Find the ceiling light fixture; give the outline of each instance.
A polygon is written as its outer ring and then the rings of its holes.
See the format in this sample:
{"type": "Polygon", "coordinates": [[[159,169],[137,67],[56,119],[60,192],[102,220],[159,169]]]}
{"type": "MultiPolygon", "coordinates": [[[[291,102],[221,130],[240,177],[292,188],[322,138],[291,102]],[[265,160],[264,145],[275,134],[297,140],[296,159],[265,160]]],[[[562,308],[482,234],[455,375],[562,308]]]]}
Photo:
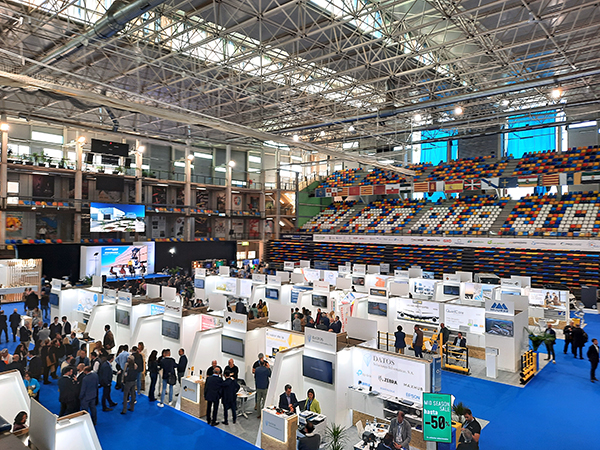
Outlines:
{"type": "Polygon", "coordinates": [[[456,106],[454,110],[454,114],[457,115],[461,115],[463,112],[463,108],[460,106],[456,106]]]}
{"type": "Polygon", "coordinates": [[[551,92],[551,96],[553,99],[557,99],[561,98],[562,94],[562,92],[560,88],[554,88],[551,92]]]}
{"type": "Polygon", "coordinates": [[[296,133],[294,136],[293,134],[293,140],[294,142],[298,142],[299,141],[299,137],[296,133]]]}
{"type": "Polygon", "coordinates": [[[7,123],[1,123],[0,126],[0,131],[5,132],[9,131],[9,124],[7,123]]]}

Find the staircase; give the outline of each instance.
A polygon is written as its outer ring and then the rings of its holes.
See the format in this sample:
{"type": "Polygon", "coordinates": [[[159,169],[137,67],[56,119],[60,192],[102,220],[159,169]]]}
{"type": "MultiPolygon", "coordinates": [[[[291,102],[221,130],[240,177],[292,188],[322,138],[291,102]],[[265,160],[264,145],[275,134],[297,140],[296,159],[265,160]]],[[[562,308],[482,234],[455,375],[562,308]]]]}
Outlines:
{"type": "Polygon", "coordinates": [[[518,202],[517,200],[511,200],[507,202],[505,207],[500,214],[490,229],[490,232],[498,234],[502,226],[506,221],[518,202]]]}
{"type": "Polygon", "coordinates": [[[513,160],[509,160],[507,165],[502,175],[503,179],[505,177],[512,177],[516,168],[519,163],[520,160],[516,159],[511,159],[513,160]]]}

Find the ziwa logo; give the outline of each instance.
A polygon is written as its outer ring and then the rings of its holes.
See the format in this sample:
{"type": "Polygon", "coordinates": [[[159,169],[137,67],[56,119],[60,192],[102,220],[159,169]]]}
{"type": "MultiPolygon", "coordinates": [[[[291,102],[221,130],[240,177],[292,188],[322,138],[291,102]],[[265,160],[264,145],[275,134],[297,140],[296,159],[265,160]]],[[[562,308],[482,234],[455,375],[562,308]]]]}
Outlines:
{"type": "Polygon", "coordinates": [[[390,384],[397,385],[398,384],[396,380],[385,377],[379,376],[378,378],[380,382],[382,382],[390,384]]]}
{"type": "Polygon", "coordinates": [[[508,307],[503,303],[498,303],[493,303],[490,310],[493,311],[505,313],[508,313],[509,311],[508,307]]]}
{"type": "Polygon", "coordinates": [[[395,361],[394,360],[390,358],[377,355],[373,355],[373,361],[376,362],[383,364],[387,364],[388,365],[393,366],[395,365],[395,361]]]}

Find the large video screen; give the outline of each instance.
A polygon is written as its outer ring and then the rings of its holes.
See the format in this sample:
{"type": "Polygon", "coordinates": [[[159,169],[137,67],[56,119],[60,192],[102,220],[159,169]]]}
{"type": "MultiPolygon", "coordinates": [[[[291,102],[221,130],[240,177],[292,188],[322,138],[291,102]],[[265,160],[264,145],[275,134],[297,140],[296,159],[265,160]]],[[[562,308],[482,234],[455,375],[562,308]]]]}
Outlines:
{"type": "Polygon", "coordinates": [[[235,356],[244,357],[244,342],[242,339],[236,338],[229,336],[221,335],[222,347],[222,352],[228,354],[234,355],[235,356]]]}
{"type": "Polygon", "coordinates": [[[148,247],[145,245],[132,245],[130,246],[119,246],[101,247],[101,274],[110,277],[116,276],[121,277],[126,276],[128,277],[132,275],[131,269],[135,275],[140,275],[150,273],[148,258],[148,247]]]}
{"type": "Polygon", "coordinates": [[[199,277],[194,279],[194,287],[200,289],[204,289],[205,287],[205,279],[203,278],[199,278],[199,277]]]}
{"type": "Polygon", "coordinates": [[[499,336],[512,337],[514,334],[514,326],[512,321],[496,319],[492,318],[486,318],[485,321],[486,329],[486,333],[499,336]]]}
{"type": "Polygon", "coordinates": [[[129,326],[130,324],[130,315],[129,311],[120,309],[116,309],[115,319],[116,323],[118,323],[125,326],[129,326]]]}
{"type": "Polygon", "coordinates": [[[309,356],[303,355],[303,376],[309,378],[324,382],[324,383],[333,384],[333,365],[331,362],[315,358],[309,356]]]}
{"type": "Polygon", "coordinates": [[[141,233],[145,232],[145,205],[139,205],[116,204],[102,203],[96,203],[92,202],[90,205],[90,232],[134,232],[141,233]]]}
{"type": "Polygon", "coordinates": [[[459,296],[460,292],[460,286],[450,285],[444,285],[443,288],[443,294],[446,295],[455,296],[459,296]]]}
{"type": "Polygon", "coordinates": [[[162,335],[166,337],[178,340],[180,336],[180,324],[177,322],[165,320],[163,318],[162,323],[162,335]]]}
{"type": "Polygon", "coordinates": [[[383,316],[387,317],[387,309],[388,305],[386,303],[380,302],[375,302],[369,301],[368,304],[368,314],[383,316]]]}
{"type": "Polygon", "coordinates": [[[360,286],[364,286],[365,284],[365,278],[363,277],[352,277],[352,284],[355,285],[360,286]]]}
{"type": "Polygon", "coordinates": [[[325,295],[312,294],[312,305],[316,307],[325,308],[327,308],[327,305],[328,297],[325,295]]]}
{"type": "Polygon", "coordinates": [[[59,306],[59,298],[58,294],[52,293],[50,293],[49,296],[49,303],[50,305],[59,306]]]}

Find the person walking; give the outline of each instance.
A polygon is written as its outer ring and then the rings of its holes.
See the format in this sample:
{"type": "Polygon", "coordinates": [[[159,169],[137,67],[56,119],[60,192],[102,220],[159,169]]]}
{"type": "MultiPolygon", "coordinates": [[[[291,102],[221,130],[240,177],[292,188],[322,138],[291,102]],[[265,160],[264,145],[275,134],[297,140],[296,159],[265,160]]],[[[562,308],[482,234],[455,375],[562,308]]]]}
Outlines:
{"type": "Polygon", "coordinates": [[[403,328],[402,326],[397,326],[397,330],[394,334],[395,338],[395,349],[396,353],[403,354],[406,347],[406,344],[405,339],[406,335],[403,331],[402,332],[403,328]]]}
{"type": "Polygon", "coordinates": [[[206,379],[204,391],[205,400],[207,401],[206,418],[208,423],[212,426],[218,425],[217,418],[219,402],[221,398],[222,394],[223,381],[221,377],[221,371],[219,367],[214,369],[214,370],[212,375],[206,379]]]}
{"type": "Polygon", "coordinates": [[[595,375],[596,370],[600,359],[600,350],[598,346],[598,341],[594,338],[592,341],[592,345],[588,348],[587,355],[588,359],[591,364],[591,381],[593,382],[598,381],[595,375]]]}
{"type": "Polygon", "coordinates": [[[173,399],[173,387],[176,383],[177,380],[175,372],[176,364],[175,360],[171,357],[171,353],[169,349],[165,349],[167,350],[163,350],[163,354],[160,360],[159,364],[159,368],[162,369],[162,383],[161,400],[158,406],[160,407],[164,407],[164,399],[168,385],[169,391],[169,396],[168,400],[170,404],[173,399]]]}
{"type": "Polygon", "coordinates": [[[564,343],[564,348],[563,353],[566,354],[570,343],[572,347],[573,339],[573,322],[572,320],[564,327],[563,331],[565,344],[564,343]]]}
{"type": "Polygon", "coordinates": [[[581,327],[579,323],[576,323],[572,331],[573,338],[572,345],[572,351],[575,359],[576,357],[579,349],[579,359],[583,359],[582,353],[584,345],[587,341],[587,335],[581,327]]]}
{"type": "Polygon", "coordinates": [[[260,419],[261,414],[266,398],[269,385],[270,377],[272,373],[270,368],[268,362],[264,360],[260,360],[259,366],[256,367],[255,372],[256,398],[256,403],[258,412],[258,416],[260,419]]]}
{"type": "Polygon", "coordinates": [[[544,333],[546,340],[544,340],[547,351],[548,356],[545,360],[552,360],[552,363],[556,364],[555,358],[555,354],[554,347],[556,338],[556,334],[554,330],[553,331],[552,326],[549,322],[546,329],[544,333]]]}
{"type": "Polygon", "coordinates": [[[13,313],[9,316],[9,321],[13,336],[13,342],[16,342],[17,334],[18,334],[18,330],[21,320],[21,316],[18,312],[17,308],[15,308],[13,313]]]}
{"type": "Polygon", "coordinates": [[[423,333],[419,326],[415,324],[414,329],[413,342],[412,344],[415,355],[415,357],[423,358],[422,348],[423,346],[423,333]]]}
{"type": "Polygon", "coordinates": [[[9,342],[8,329],[8,318],[2,309],[1,311],[0,309],[0,341],[1,343],[2,333],[6,334],[5,335],[7,344],[9,342]]]}
{"type": "Polygon", "coordinates": [[[159,365],[157,359],[157,350],[153,350],[150,355],[148,359],[148,370],[151,382],[150,383],[148,394],[149,401],[152,402],[156,401],[155,393],[157,381],[159,373],[159,365]]]}
{"type": "Polygon", "coordinates": [[[126,414],[127,407],[129,398],[129,411],[133,412],[136,399],[136,388],[138,376],[138,370],[134,355],[130,355],[127,359],[124,369],[123,378],[123,408],[120,414],[126,414]]]}
{"type": "Polygon", "coordinates": [[[113,373],[112,363],[114,360],[114,354],[110,354],[110,355],[103,357],[98,370],[99,384],[103,388],[102,397],[102,411],[109,412],[118,404],[111,399],[111,393],[113,373]]]}
{"type": "Polygon", "coordinates": [[[97,412],[96,408],[98,397],[98,389],[99,379],[98,374],[92,371],[91,367],[88,366],[84,368],[84,376],[81,382],[79,397],[80,405],[80,410],[85,411],[89,411],[94,426],[97,426],[97,412]]]}

